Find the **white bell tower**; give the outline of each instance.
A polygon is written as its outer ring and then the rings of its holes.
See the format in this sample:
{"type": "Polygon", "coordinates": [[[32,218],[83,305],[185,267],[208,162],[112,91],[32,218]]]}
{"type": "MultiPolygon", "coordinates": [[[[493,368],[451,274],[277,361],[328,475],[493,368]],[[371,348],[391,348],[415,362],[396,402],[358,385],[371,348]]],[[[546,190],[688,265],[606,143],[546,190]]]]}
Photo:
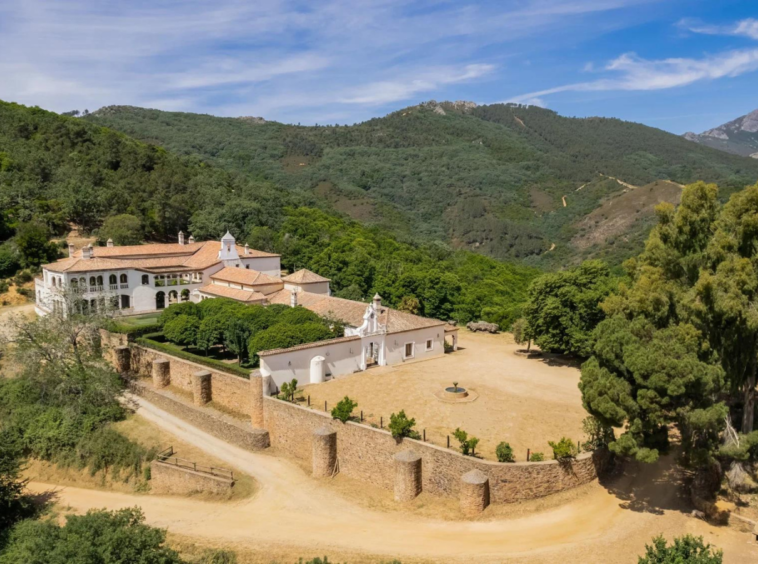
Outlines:
{"type": "Polygon", "coordinates": [[[240,263],[239,255],[236,246],[235,238],[228,232],[221,238],[221,247],[218,256],[219,259],[223,261],[225,266],[238,266],[240,263]]]}

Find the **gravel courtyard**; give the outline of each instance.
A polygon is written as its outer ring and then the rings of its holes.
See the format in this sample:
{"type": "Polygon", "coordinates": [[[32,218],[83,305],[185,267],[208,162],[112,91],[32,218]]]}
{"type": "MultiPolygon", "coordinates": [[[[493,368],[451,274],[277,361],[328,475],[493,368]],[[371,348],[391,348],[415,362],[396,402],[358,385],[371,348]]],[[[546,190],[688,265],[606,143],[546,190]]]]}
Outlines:
{"type": "MultiPolygon", "coordinates": [[[[329,409],[346,395],[359,403],[355,416],[361,409],[368,421],[378,424],[383,416],[385,427],[391,413],[404,409],[407,415],[416,419],[419,432],[426,428],[427,440],[440,445],[446,444],[446,436],[458,427],[481,439],[476,451],[487,459],[495,460],[495,446],[502,441],[508,441],[514,449],[517,461],[525,461],[527,449],[553,457],[548,442],[566,436],[574,440],[583,440],[582,421],[586,415],[581,403],[581,395],[577,386],[580,374],[577,367],[553,359],[527,358],[514,354],[519,347],[515,345],[510,334],[491,335],[460,330],[458,351],[440,358],[389,367],[379,367],[333,380],[323,384],[304,387],[304,395],[310,395],[313,409],[322,409],[326,399],[329,409]],[[474,402],[451,404],[438,400],[434,394],[455,381],[480,395],[474,402]]],[[[451,446],[457,444],[451,435],[451,446]]]]}

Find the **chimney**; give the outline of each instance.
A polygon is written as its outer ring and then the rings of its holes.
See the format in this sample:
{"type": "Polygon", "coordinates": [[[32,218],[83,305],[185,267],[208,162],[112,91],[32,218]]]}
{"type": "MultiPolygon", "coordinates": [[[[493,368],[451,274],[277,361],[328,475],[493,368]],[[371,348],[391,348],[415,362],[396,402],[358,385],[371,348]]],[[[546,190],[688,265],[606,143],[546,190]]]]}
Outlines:
{"type": "Polygon", "coordinates": [[[298,305],[297,294],[296,290],[291,290],[290,305],[290,306],[294,308],[298,305]]]}
{"type": "Polygon", "coordinates": [[[71,257],[73,256],[75,252],[75,248],[73,244],[68,244],[68,251],[69,257],[71,257]]]}
{"type": "Polygon", "coordinates": [[[378,311],[381,307],[381,300],[382,300],[381,296],[377,293],[373,298],[373,305],[375,310],[378,311]]]}
{"type": "Polygon", "coordinates": [[[184,238],[184,234],[181,230],[178,234],[178,241],[179,245],[184,245],[185,243],[184,238]]]}
{"type": "Polygon", "coordinates": [[[193,236],[191,234],[188,241],[190,245],[195,243],[195,240],[193,236]]]}
{"type": "Polygon", "coordinates": [[[249,246],[246,242],[244,249],[244,254],[246,257],[249,253],[249,246]]]}
{"type": "Polygon", "coordinates": [[[110,238],[109,238],[106,243],[107,247],[113,247],[114,245],[113,240],[110,238]]]}
{"type": "Polygon", "coordinates": [[[82,258],[85,259],[91,259],[92,255],[92,249],[90,246],[86,246],[82,248],[82,258]]]}

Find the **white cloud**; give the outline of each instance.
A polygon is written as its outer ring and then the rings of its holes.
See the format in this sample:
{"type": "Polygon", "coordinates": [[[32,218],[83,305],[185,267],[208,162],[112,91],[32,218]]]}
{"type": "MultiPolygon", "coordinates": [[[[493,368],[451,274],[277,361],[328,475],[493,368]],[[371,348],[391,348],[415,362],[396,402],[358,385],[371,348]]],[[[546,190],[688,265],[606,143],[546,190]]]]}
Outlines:
{"type": "Polygon", "coordinates": [[[656,0],[510,0],[455,3],[444,0],[324,0],[315,3],[297,0],[133,0],[129,3],[94,0],[27,0],[16,2],[0,1],[0,98],[60,111],[98,107],[111,104],[127,104],[229,115],[262,115],[268,118],[296,121],[317,116],[345,116],[344,122],[362,118],[377,105],[418,101],[419,96],[442,98],[463,84],[475,83],[506,67],[507,49],[492,49],[531,36],[539,38],[593,15],[656,0]]]}
{"type": "Polygon", "coordinates": [[[702,25],[698,24],[686,19],[679,22],[679,26],[684,28],[694,33],[713,35],[719,35],[742,36],[758,40],[758,20],[752,18],[748,18],[739,21],[734,24],[726,26],[702,25]]]}
{"type": "Polygon", "coordinates": [[[658,60],[647,60],[639,57],[632,53],[623,54],[605,66],[605,70],[616,75],[616,78],[605,78],[594,81],[569,84],[513,97],[507,101],[520,103],[529,99],[564,92],[625,90],[626,91],[644,91],[665,89],[684,86],[700,81],[731,77],[758,70],[758,49],[734,50],[701,59],[677,58],[658,60]]]}

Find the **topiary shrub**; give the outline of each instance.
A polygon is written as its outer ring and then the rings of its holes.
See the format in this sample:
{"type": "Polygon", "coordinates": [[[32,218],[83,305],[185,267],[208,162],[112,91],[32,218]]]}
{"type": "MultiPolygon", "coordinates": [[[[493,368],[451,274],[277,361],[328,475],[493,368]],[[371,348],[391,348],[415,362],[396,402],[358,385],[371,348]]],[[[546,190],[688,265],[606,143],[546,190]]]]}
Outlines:
{"type": "Polygon", "coordinates": [[[530,461],[535,462],[541,462],[545,460],[544,454],[540,452],[534,452],[536,453],[532,453],[530,457],[530,461]]]}
{"type": "Polygon", "coordinates": [[[554,459],[559,460],[566,460],[574,458],[577,454],[577,446],[570,438],[563,437],[557,442],[548,441],[548,443],[553,450],[554,459]]]}
{"type": "Polygon", "coordinates": [[[180,315],[164,324],[163,333],[166,339],[176,344],[186,346],[194,345],[196,343],[198,331],[200,325],[199,318],[187,315],[180,315]]]}
{"type": "Polygon", "coordinates": [[[402,409],[398,414],[392,413],[390,417],[388,428],[394,438],[399,439],[405,437],[416,439],[420,438],[419,433],[413,429],[416,422],[413,418],[408,418],[402,409]]]}
{"type": "Polygon", "coordinates": [[[505,442],[502,442],[497,445],[496,450],[496,455],[499,462],[504,463],[510,463],[515,462],[515,456],[514,458],[513,450],[509,443],[505,442]]]}
{"type": "Polygon", "coordinates": [[[353,410],[358,406],[358,403],[352,400],[347,396],[346,396],[332,409],[331,414],[333,418],[339,420],[343,423],[346,423],[351,418],[353,410]]]}
{"type": "Polygon", "coordinates": [[[475,448],[479,441],[479,439],[474,437],[469,437],[467,433],[459,428],[456,428],[452,435],[459,441],[459,447],[463,455],[468,456],[475,456],[475,448]]]}

